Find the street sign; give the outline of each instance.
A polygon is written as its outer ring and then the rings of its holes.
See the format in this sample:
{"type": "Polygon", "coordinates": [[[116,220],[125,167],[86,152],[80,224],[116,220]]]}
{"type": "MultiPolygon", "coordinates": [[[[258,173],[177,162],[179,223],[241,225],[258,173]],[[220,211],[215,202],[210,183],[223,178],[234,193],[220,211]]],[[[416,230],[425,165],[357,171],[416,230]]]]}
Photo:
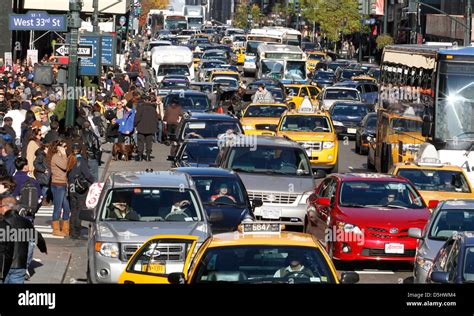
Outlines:
{"type": "Polygon", "coordinates": [[[372,19],[364,19],[362,20],[364,25],[372,25],[376,24],[376,19],[374,18],[370,18],[372,19]]]}
{"type": "Polygon", "coordinates": [[[101,76],[101,60],[102,62],[101,53],[101,44],[100,35],[96,33],[90,33],[86,34],[81,34],[79,42],[79,46],[92,46],[92,57],[84,57],[80,58],[80,64],[79,75],[86,76],[101,76]]]}
{"type": "Polygon", "coordinates": [[[114,34],[108,33],[104,33],[101,35],[102,41],[101,39],[102,48],[101,46],[102,65],[106,66],[110,66],[115,65],[116,47],[116,37],[114,34]]]}
{"type": "MultiPolygon", "coordinates": [[[[81,57],[92,57],[92,53],[93,49],[92,45],[79,45],[78,50],[78,56],[81,57]]],[[[54,51],[59,55],[64,56],[68,56],[69,54],[69,45],[63,44],[56,44],[54,47],[54,51]]]]}
{"type": "Polygon", "coordinates": [[[66,15],[50,15],[44,11],[29,11],[25,14],[9,14],[9,30],[12,31],[16,30],[17,31],[25,30],[28,31],[47,31],[66,32],[67,28],[66,15]]]}

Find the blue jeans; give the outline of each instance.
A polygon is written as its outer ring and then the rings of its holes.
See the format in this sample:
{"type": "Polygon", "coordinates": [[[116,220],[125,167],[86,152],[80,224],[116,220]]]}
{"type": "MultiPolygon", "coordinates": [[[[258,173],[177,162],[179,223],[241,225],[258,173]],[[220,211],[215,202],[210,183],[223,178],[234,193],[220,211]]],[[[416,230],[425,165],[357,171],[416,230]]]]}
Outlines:
{"type": "Polygon", "coordinates": [[[56,221],[60,219],[61,208],[62,209],[63,209],[62,219],[65,220],[69,220],[70,214],[70,208],[68,199],[66,195],[67,191],[67,187],[65,186],[61,186],[51,185],[51,189],[53,197],[53,205],[54,203],[53,212],[53,221],[56,221]]]}
{"type": "Polygon", "coordinates": [[[4,281],[5,284],[24,284],[26,269],[22,268],[20,268],[12,269],[14,268],[10,269],[4,281]]]}
{"type": "Polygon", "coordinates": [[[99,180],[99,164],[97,160],[95,159],[89,159],[88,162],[88,166],[91,173],[95,180],[96,181],[98,182],[99,180]]]}

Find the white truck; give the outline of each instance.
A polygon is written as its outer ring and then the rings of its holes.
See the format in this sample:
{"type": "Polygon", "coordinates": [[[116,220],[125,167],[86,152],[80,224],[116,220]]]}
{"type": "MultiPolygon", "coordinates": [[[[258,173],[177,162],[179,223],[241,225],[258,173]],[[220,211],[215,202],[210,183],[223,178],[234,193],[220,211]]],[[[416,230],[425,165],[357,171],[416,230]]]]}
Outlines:
{"type": "Polygon", "coordinates": [[[201,29],[204,24],[205,20],[205,14],[204,7],[199,5],[186,5],[185,7],[184,5],[183,13],[187,20],[189,29],[201,29]]]}
{"type": "Polygon", "coordinates": [[[165,75],[182,75],[187,77],[190,81],[194,81],[195,77],[193,61],[193,53],[188,47],[182,46],[160,46],[152,49],[151,55],[153,72],[157,83],[161,83],[165,75]]]}

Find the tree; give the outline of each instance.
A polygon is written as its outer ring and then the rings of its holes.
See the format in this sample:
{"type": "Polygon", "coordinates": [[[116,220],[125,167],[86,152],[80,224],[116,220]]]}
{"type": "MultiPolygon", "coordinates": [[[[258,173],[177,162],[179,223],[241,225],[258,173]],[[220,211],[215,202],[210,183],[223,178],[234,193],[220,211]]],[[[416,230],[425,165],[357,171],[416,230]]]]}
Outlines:
{"type": "Polygon", "coordinates": [[[320,29],[325,33],[329,40],[336,41],[340,39],[340,33],[349,34],[359,30],[360,24],[358,9],[358,0],[333,0],[329,1],[325,0],[304,0],[302,7],[302,13],[305,18],[320,25],[320,29]],[[344,18],[346,17],[347,21],[344,26],[344,18]]]}
{"type": "Polygon", "coordinates": [[[253,4],[250,11],[252,17],[253,23],[259,25],[260,23],[261,10],[259,6],[255,4],[253,4]]]}
{"type": "Polygon", "coordinates": [[[247,5],[245,3],[241,3],[243,4],[238,5],[236,12],[234,16],[234,26],[238,27],[239,28],[243,28],[243,29],[248,27],[248,14],[249,14],[247,5]]]}
{"type": "Polygon", "coordinates": [[[168,0],[141,0],[142,10],[139,20],[140,27],[146,24],[146,21],[148,13],[152,10],[166,9],[168,6],[170,1],[168,0]]]}
{"type": "Polygon", "coordinates": [[[393,38],[388,34],[382,34],[377,37],[376,42],[377,46],[377,50],[382,51],[384,47],[388,45],[392,45],[394,42],[393,38]]]}

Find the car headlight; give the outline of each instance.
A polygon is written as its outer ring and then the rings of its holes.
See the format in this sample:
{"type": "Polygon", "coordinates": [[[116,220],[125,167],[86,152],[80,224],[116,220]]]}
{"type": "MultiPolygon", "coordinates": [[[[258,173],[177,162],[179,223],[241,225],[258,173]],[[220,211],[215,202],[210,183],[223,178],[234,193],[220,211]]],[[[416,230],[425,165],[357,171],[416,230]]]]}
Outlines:
{"type": "Polygon", "coordinates": [[[334,147],[334,142],[323,142],[323,149],[330,149],[334,147]]]}
{"type": "Polygon", "coordinates": [[[434,263],[430,260],[426,259],[422,257],[417,257],[416,259],[417,263],[421,268],[427,272],[429,272],[433,264],[434,263]]]}
{"type": "Polygon", "coordinates": [[[360,228],[356,225],[348,223],[342,222],[337,222],[338,229],[341,229],[346,233],[362,234],[362,232],[360,228]]]}
{"type": "Polygon", "coordinates": [[[118,258],[119,254],[119,248],[117,243],[106,243],[96,242],[96,251],[98,251],[102,256],[112,258],[118,258]]]}
{"type": "Polygon", "coordinates": [[[299,203],[300,204],[307,204],[307,201],[309,197],[312,193],[312,191],[307,192],[303,193],[303,194],[299,203]]]}
{"type": "Polygon", "coordinates": [[[333,121],[333,125],[335,126],[339,126],[343,127],[344,126],[342,122],[337,121],[333,121]]]}
{"type": "Polygon", "coordinates": [[[252,130],[255,128],[253,126],[249,125],[243,125],[243,129],[246,130],[252,130]]]}

